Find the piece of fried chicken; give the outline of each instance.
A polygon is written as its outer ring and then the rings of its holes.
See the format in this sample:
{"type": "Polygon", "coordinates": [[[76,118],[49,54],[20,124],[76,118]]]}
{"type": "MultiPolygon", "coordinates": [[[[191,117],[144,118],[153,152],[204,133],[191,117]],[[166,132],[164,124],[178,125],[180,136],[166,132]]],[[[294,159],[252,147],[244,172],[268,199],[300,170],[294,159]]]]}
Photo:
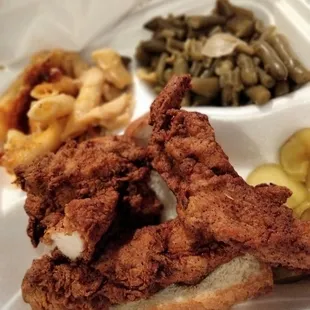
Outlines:
{"type": "Polygon", "coordinates": [[[303,222],[293,217],[292,211],[284,205],[291,193],[287,188],[271,185],[249,186],[235,171],[222,149],[215,139],[215,135],[206,115],[179,110],[182,99],[186,91],[190,89],[190,76],[180,76],[172,78],[168,84],[152,104],[150,118],[150,124],[153,128],[149,149],[152,159],[152,165],[160,174],[177,197],[179,216],[188,228],[201,234],[206,238],[214,238],[225,243],[237,246],[245,252],[250,252],[263,261],[275,265],[281,265],[295,269],[310,270],[310,222],[303,222]]]}
{"type": "MultiPolygon", "coordinates": [[[[127,302],[143,299],[172,284],[186,284],[193,285],[198,283],[217,267],[229,261],[240,253],[237,248],[214,242],[208,242],[200,236],[185,230],[181,222],[177,219],[157,226],[150,226],[137,230],[134,234],[117,238],[108,243],[98,261],[88,264],[81,262],[71,262],[54,253],[53,257],[45,256],[34,261],[24,278],[22,286],[23,299],[31,305],[32,309],[59,310],[69,309],[80,310],[88,309],[97,310],[108,309],[111,304],[123,304],[127,302]]],[[[266,269],[266,283],[272,284],[272,277],[267,268],[266,269]]]]}
{"type": "Polygon", "coordinates": [[[136,222],[143,221],[144,216],[149,223],[158,223],[161,206],[154,194],[147,185],[150,174],[150,169],[147,162],[145,149],[136,146],[132,140],[126,137],[105,136],[100,138],[95,138],[79,143],[73,140],[66,143],[56,154],[52,153],[36,160],[29,165],[18,167],[15,171],[17,178],[17,182],[27,193],[25,209],[29,217],[28,234],[34,246],[37,246],[40,240],[48,244],[55,244],[61,252],[72,259],[81,258],[85,260],[90,260],[94,252],[97,243],[108,230],[115,218],[121,204],[122,215],[126,214],[127,226],[132,216],[136,222]],[[140,221],[136,221],[137,215],[140,221]]]}
{"type": "MultiPolygon", "coordinates": [[[[130,228],[126,231],[120,230],[122,225],[117,226],[118,235],[114,234],[99,250],[91,261],[71,261],[54,251],[52,257],[46,256],[33,262],[32,266],[27,272],[23,281],[22,288],[24,300],[31,305],[32,309],[62,310],[67,309],[90,309],[94,310],[108,309],[110,305],[123,304],[125,308],[127,302],[148,298],[158,291],[174,284],[182,284],[195,286],[208,276],[214,269],[240,255],[240,247],[215,241],[211,234],[206,234],[204,229],[188,229],[188,226],[181,213],[182,217],[154,226],[148,226],[140,229],[130,228]]],[[[125,188],[126,194],[123,194],[121,202],[116,209],[116,220],[118,214],[126,204],[139,213],[145,210],[146,217],[150,215],[149,207],[141,207],[140,199],[136,197],[135,193],[139,194],[139,188],[143,189],[141,181],[131,182],[132,178],[127,180],[125,188]]],[[[258,263],[262,270],[263,284],[255,292],[269,288],[272,284],[272,278],[269,267],[258,263]]],[[[180,173],[177,169],[169,172],[169,177],[174,172],[180,183],[175,183],[175,187],[170,184],[172,189],[177,192],[181,183],[180,173]]],[[[62,157],[62,165],[69,166],[74,154],[66,157],[62,157]]],[[[59,189],[54,196],[56,200],[67,201],[59,189]]],[[[111,184],[106,180],[108,186],[106,190],[113,188],[115,178],[111,177],[111,184]]],[[[146,203],[146,198],[141,200],[152,207],[152,200],[146,203]]],[[[92,163],[84,161],[86,167],[90,168],[92,163]]],[[[97,175],[98,184],[102,183],[101,176],[97,175]]],[[[141,169],[140,162],[135,160],[135,164],[141,169]]],[[[77,184],[67,180],[65,184],[77,184]]],[[[143,161],[143,165],[148,169],[148,164],[143,161]]],[[[61,169],[61,174],[66,173],[66,169],[61,169]]],[[[141,175],[136,170],[134,169],[134,174],[141,175]]],[[[187,181],[188,173],[183,176],[187,181]]],[[[90,178],[90,182],[94,182],[95,178],[90,178]]],[[[42,195],[40,190],[36,195],[42,195]]],[[[126,169],[125,177],[129,173],[126,169]]],[[[41,174],[41,179],[46,174],[41,174]]],[[[42,193],[47,193],[45,188],[42,193]]],[[[59,172],[56,177],[60,177],[59,172]]],[[[73,186],[73,191],[77,190],[73,186]]],[[[125,218],[121,217],[120,221],[125,218]]],[[[126,157],[123,153],[122,157],[126,157]]]]}

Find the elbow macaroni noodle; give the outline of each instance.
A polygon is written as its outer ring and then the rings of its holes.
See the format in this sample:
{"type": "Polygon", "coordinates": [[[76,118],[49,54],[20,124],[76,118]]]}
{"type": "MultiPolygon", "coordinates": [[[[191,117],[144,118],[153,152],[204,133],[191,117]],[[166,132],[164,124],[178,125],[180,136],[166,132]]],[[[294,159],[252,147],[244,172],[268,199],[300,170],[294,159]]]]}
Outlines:
{"type": "Polygon", "coordinates": [[[92,58],[95,64],[91,66],[82,59],[79,54],[62,50],[42,51],[33,56],[30,63],[0,99],[0,138],[4,143],[2,156],[0,162],[9,172],[13,172],[15,167],[21,164],[27,164],[37,157],[58,149],[63,142],[70,138],[74,138],[85,132],[91,127],[100,126],[107,131],[116,130],[128,124],[132,115],[134,104],[133,96],[128,88],[132,83],[132,77],[123,64],[120,56],[114,51],[110,49],[102,49],[92,52],[92,58]],[[31,101],[29,109],[26,113],[29,130],[28,134],[16,129],[18,126],[11,125],[5,120],[12,115],[18,105],[24,104],[26,99],[31,101]],[[33,84],[34,77],[43,77],[47,78],[33,84]]]}

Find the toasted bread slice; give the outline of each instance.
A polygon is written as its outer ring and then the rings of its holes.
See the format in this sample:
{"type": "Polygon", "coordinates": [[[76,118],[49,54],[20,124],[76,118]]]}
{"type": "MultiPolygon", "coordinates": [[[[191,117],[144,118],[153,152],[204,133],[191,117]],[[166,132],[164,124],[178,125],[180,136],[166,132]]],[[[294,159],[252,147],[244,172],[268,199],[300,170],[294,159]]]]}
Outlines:
{"type": "Polygon", "coordinates": [[[196,286],[183,286],[173,285],[157,293],[147,300],[143,300],[113,307],[114,310],[173,310],[187,310],[191,309],[200,310],[220,310],[229,309],[234,305],[241,302],[258,296],[269,291],[272,287],[273,283],[272,274],[270,268],[266,265],[259,262],[254,257],[247,254],[243,256],[238,257],[219,267],[215,270],[196,286]]]}

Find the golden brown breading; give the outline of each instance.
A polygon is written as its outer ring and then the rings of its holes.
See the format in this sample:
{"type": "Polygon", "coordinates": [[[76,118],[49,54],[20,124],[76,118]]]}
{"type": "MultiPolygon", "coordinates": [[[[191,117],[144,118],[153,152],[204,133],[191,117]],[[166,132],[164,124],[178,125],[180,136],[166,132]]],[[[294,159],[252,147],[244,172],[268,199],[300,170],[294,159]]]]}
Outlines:
{"type": "Polygon", "coordinates": [[[64,209],[64,213],[57,223],[55,221],[47,223],[46,219],[50,216],[45,217],[42,222],[46,228],[42,241],[47,244],[54,242],[64,254],[73,259],[81,257],[85,260],[91,260],[97,244],[110,227],[116,215],[116,208],[119,196],[118,192],[111,188],[106,189],[101,191],[95,196],[91,198],[79,199],[74,199],[67,204],[64,209]],[[66,248],[76,246],[73,242],[75,241],[80,242],[77,238],[81,238],[83,243],[83,248],[82,253],[77,249],[67,251],[66,248]],[[58,242],[66,235],[68,246],[58,242]],[[77,237],[75,238],[68,239],[68,235],[73,235],[77,237]]]}
{"type": "Polygon", "coordinates": [[[151,106],[150,125],[154,126],[149,149],[150,153],[153,158],[152,165],[161,174],[177,197],[178,203],[178,214],[187,227],[204,235],[205,238],[211,238],[240,247],[243,251],[252,253],[265,262],[297,269],[310,270],[310,222],[303,222],[293,217],[292,211],[284,205],[291,192],[285,188],[271,185],[253,187],[248,185],[236,172],[229,162],[228,158],[216,141],[213,129],[210,124],[206,115],[179,110],[181,101],[185,93],[190,87],[190,76],[182,76],[173,78],[151,106]]]}
{"type": "Polygon", "coordinates": [[[146,178],[144,182],[129,183],[124,193],[123,199],[119,205],[119,211],[122,215],[126,222],[126,226],[133,226],[137,228],[147,225],[155,224],[160,222],[160,214],[163,206],[161,204],[150,188],[146,178]]]}
{"type": "Polygon", "coordinates": [[[104,279],[97,270],[82,264],[76,265],[60,259],[53,259],[46,255],[39,259],[33,261],[31,268],[27,271],[22,284],[22,292],[24,300],[31,305],[32,310],[81,310],[108,309],[108,301],[97,293],[100,289],[104,279]]]}
{"type": "Polygon", "coordinates": [[[77,263],[69,262],[58,257],[51,258],[46,256],[41,259],[34,261],[32,266],[27,272],[23,281],[22,289],[24,299],[35,309],[105,309],[111,304],[123,303],[148,297],[160,289],[168,286],[173,283],[186,284],[195,284],[199,282],[218,266],[229,261],[238,254],[238,250],[232,247],[217,243],[206,243],[198,236],[186,231],[177,219],[157,226],[151,226],[140,229],[132,236],[124,236],[120,239],[111,241],[106,247],[98,261],[87,265],[81,262],[77,263]]]}
{"type": "Polygon", "coordinates": [[[92,139],[79,143],[71,140],[66,144],[55,154],[51,153],[36,160],[31,165],[18,167],[15,172],[17,176],[17,183],[28,193],[25,205],[25,209],[29,217],[28,234],[36,247],[40,240],[50,244],[57,239],[61,244],[63,240],[78,242],[78,245],[84,248],[82,258],[86,260],[90,260],[95,249],[95,246],[105,232],[106,233],[115,217],[117,206],[122,205],[123,213],[139,215],[141,222],[145,216],[148,222],[153,224],[158,222],[161,206],[154,194],[147,186],[150,170],[147,163],[146,150],[136,146],[129,137],[121,137],[106,136],[92,139]],[[83,238],[84,245],[80,244],[78,238],[83,238]],[[76,239],[67,239],[70,235],[75,235],[76,239]],[[154,215],[151,220],[149,214],[154,215]]]}

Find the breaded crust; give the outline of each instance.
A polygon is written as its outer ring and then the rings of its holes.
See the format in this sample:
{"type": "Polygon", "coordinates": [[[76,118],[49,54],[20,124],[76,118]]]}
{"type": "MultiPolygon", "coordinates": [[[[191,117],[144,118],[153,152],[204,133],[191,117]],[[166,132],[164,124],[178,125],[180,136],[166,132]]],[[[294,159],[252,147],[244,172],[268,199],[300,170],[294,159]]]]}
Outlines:
{"type": "Polygon", "coordinates": [[[236,258],[229,262],[219,267],[197,285],[193,287],[172,286],[152,296],[150,299],[113,307],[113,310],[133,310],[137,309],[142,310],[193,310],[224,310],[229,309],[234,305],[249,299],[252,299],[270,291],[273,284],[272,274],[270,269],[267,265],[260,263],[253,257],[249,255],[236,258]]]}

